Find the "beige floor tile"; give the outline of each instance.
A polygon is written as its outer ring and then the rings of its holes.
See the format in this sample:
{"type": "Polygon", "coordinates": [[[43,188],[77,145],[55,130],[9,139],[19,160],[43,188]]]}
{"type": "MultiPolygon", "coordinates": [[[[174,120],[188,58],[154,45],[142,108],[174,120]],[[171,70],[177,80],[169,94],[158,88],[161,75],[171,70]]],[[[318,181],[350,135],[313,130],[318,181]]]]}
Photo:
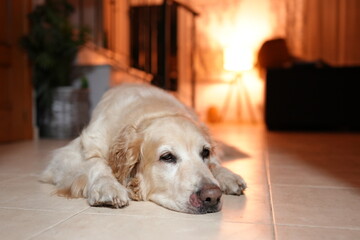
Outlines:
{"type": "Polygon", "coordinates": [[[317,240],[321,239],[332,240],[351,240],[360,239],[360,230],[343,229],[327,228],[308,227],[294,226],[283,226],[277,226],[277,239],[280,240],[317,240]]]}
{"type": "Polygon", "coordinates": [[[261,184],[263,185],[267,185],[267,178],[265,164],[263,160],[261,160],[253,158],[245,158],[247,159],[243,159],[227,161],[222,162],[222,165],[227,168],[243,177],[246,182],[248,186],[261,184]]]}
{"type": "Polygon", "coordinates": [[[302,167],[272,167],[270,163],[270,168],[271,184],[283,184],[315,186],[333,187],[337,188],[341,187],[348,188],[358,187],[360,192],[360,169],[356,169],[342,170],[333,168],[331,169],[326,169],[314,166],[304,164],[302,167]]]}
{"type": "Polygon", "coordinates": [[[0,183],[11,180],[16,178],[20,177],[22,177],[17,174],[0,174],[0,183]]]}
{"type": "Polygon", "coordinates": [[[274,206],[275,218],[275,222],[279,224],[289,224],[313,226],[339,227],[350,228],[360,228],[360,220],[359,216],[360,208],[360,194],[358,189],[345,189],[310,187],[284,186],[272,185],[272,194],[274,206]]]}
{"type": "Polygon", "coordinates": [[[266,131],[265,131],[263,126],[256,125],[238,124],[215,124],[211,126],[211,132],[215,139],[217,139],[237,148],[245,154],[252,155],[262,153],[266,145],[265,136],[266,131]]]}
{"type": "Polygon", "coordinates": [[[238,197],[234,196],[225,196],[223,208],[222,213],[222,221],[240,222],[263,223],[272,224],[272,217],[271,210],[270,199],[267,185],[249,185],[248,189],[245,192],[244,199],[240,202],[238,197]]]}
{"type": "Polygon", "coordinates": [[[44,169],[46,165],[50,155],[53,150],[64,145],[68,141],[52,140],[40,140],[38,141],[29,141],[12,143],[8,144],[4,144],[0,145],[0,173],[13,174],[31,174],[40,173],[44,169]]]}
{"type": "Polygon", "coordinates": [[[202,221],[193,215],[193,219],[164,218],[149,216],[105,215],[93,214],[80,214],[67,221],[37,236],[36,239],[130,239],[157,239],[185,239],[189,240],[194,239],[199,240],[204,239],[208,240],[215,239],[225,239],[229,240],[234,239],[273,239],[273,230],[271,225],[222,222],[217,219],[202,221]]]}
{"type": "Polygon", "coordinates": [[[261,127],[255,127],[251,125],[247,125],[243,126],[239,125],[227,124],[229,125],[213,125],[212,131],[216,138],[225,144],[219,144],[219,148],[226,154],[221,159],[222,165],[230,169],[236,173],[242,176],[249,185],[256,184],[267,184],[266,171],[264,157],[265,156],[264,149],[264,129],[261,127]],[[232,154],[233,151],[229,147],[235,147],[240,154],[232,154]],[[231,157],[235,155],[235,159],[231,157]]]}
{"type": "Polygon", "coordinates": [[[81,199],[67,199],[53,194],[54,188],[52,185],[40,183],[37,176],[24,176],[26,177],[21,177],[1,183],[0,184],[0,207],[5,207],[30,209],[53,210],[66,211],[81,210],[85,209],[89,207],[85,200],[81,199]]]}
{"type": "Polygon", "coordinates": [[[322,154],[270,154],[268,156],[270,164],[270,174],[272,183],[277,184],[281,184],[310,185],[334,187],[360,187],[360,165],[359,156],[355,155],[337,154],[328,154],[325,152],[322,154]]]}
{"type": "Polygon", "coordinates": [[[332,169],[342,171],[359,171],[360,167],[359,155],[353,154],[329,154],[326,152],[316,154],[308,153],[293,153],[271,154],[271,153],[266,156],[270,161],[271,167],[301,167],[305,165],[313,166],[319,168],[326,170],[330,170],[332,169]]]}
{"type": "Polygon", "coordinates": [[[244,196],[223,196],[223,208],[221,212],[202,215],[193,215],[173,212],[150,202],[132,202],[127,208],[121,209],[97,208],[89,207],[85,199],[69,200],[52,194],[55,187],[37,182],[37,176],[46,165],[48,157],[52,150],[64,145],[67,141],[44,140],[0,145],[0,225],[1,239],[21,239],[33,237],[33,239],[197,239],[274,239],[272,216],[268,190],[266,160],[270,166],[270,175],[278,239],[359,239],[360,219],[357,214],[360,210],[360,134],[326,133],[304,133],[266,132],[263,127],[247,125],[221,124],[210,127],[216,138],[229,145],[238,148],[223,157],[222,165],[243,176],[249,186],[244,196]]]}
{"type": "Polygon", "coordinates": [[[331,155],[336,154],[355,155],[360,156],[360,134],[348,133],[318,133],[282,132],[268,132],[266,137],[267,139],[267,147],[270,154],[274,154],[278,153],[283,154],[324,154],[331,155]]]}
{"type": "Polygon", "coordinates": [[[32,236],[38,234],[42,231],[68,218],[75,213],[56,212],[38,211],[27,210],[13,209],[6,209],[0,208],[0,227],[1,239],[8,240],[23,239],[27,239],[32,236]]]}
{"type": "Polygon", "coordinates": [[[180,213],[168,210],[151,202],[138,202],[132,201],[128,207],[122,209],[100,208],[91,207],[84,212],[86,213],[112,215],[123,215],[157,217],[175,218],[184,219],[215,220],[229,222],[255,223],[272,224],[272,219],[270,203],[268,194],[264,185],[254,185],[246,191],[246,194],[242,196],[230,196],[226,195],[222,197],[223,207],[220,212],[216,213],[201,215],[196,215],[180,213]]]}

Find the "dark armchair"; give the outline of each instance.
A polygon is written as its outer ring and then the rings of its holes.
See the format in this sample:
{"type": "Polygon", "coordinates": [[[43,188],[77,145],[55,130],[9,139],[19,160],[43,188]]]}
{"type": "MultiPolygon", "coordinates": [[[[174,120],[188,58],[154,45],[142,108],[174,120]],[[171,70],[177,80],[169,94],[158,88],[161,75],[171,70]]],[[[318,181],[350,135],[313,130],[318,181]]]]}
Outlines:
{"type": "Polygon", "coordinates": [[[265,70],[266,81],[265,94],[265,122],[269,130],[360,130],[360,67],[331,67],[320,62],[307,62],[299,61],[290,54],[283,39],[278,39],[265,42],[259,53],[259,63],[265,70]]]}

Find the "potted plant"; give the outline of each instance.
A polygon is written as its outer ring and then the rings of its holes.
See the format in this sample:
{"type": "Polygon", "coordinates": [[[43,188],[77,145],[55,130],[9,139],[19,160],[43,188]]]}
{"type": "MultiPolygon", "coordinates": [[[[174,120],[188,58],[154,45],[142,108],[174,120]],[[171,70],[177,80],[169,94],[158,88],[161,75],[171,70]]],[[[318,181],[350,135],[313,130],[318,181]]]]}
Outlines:
{"type": "MultiPolygon", "coordinates": [[[[29,34],[21,39],[21,44],[27,52],[32,65],[32,78],[35,91],[36,113],[36,121],[40,131],[40,136],[64,138],[71,137],[77,133],[69,127],[69,121],[65,120],[73,117],[64,115],[79,112],[78,110],[63,111],[59,108],[67,109],[77,107],[76,101],[83,99],[87,101],[88,96],[73,97],[75,91],[71,86],[75,78],[79,77],[74,74],[73,65],[78,52],[81,46],[87,41],[88,31],[85,27],[77,28],[72,25],[68,17],[74,12],[74,8],[65,0],[45,0],[44,4],[38,6],[29,14],[30,28],[29,34]],[[69,102],[62,106],[58,101],[62,99],[69,102]],[[64,118],[63,122],[60,118],[64,118]]],[[[80,96],[85,94],[80,91],[80,96]]]]}

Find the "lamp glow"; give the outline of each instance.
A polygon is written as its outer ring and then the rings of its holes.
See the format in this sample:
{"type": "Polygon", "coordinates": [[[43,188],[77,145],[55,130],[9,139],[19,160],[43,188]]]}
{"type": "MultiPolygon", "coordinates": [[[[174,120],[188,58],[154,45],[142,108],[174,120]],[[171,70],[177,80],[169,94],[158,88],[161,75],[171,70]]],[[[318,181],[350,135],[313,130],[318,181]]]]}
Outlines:
{"type": "Polygon", "coordinates": [[[239,47],[226,47],[224,50],[224,62],[223,66],[225,70],[239,72],[249,70],[253,68],[253,55],[250,49],[243,48],[239,47]]]}

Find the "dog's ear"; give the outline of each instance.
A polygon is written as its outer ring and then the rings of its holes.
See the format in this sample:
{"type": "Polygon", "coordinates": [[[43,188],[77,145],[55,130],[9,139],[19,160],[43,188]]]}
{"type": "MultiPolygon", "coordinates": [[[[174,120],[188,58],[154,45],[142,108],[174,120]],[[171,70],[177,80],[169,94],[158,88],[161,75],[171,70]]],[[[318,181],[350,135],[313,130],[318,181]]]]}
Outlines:
{"type": "Polygon", "coordinates": [[[142,139],[138,134],[135,127],[131,126],[128,126],[123,129],[113,143],[110,149],[108,161],[113,173],[116,178],[122,185],[127,186],[128,182],[136,175],[137,170],[137,166],[140,161],[141,156],[140,151],[142,139]]]}

